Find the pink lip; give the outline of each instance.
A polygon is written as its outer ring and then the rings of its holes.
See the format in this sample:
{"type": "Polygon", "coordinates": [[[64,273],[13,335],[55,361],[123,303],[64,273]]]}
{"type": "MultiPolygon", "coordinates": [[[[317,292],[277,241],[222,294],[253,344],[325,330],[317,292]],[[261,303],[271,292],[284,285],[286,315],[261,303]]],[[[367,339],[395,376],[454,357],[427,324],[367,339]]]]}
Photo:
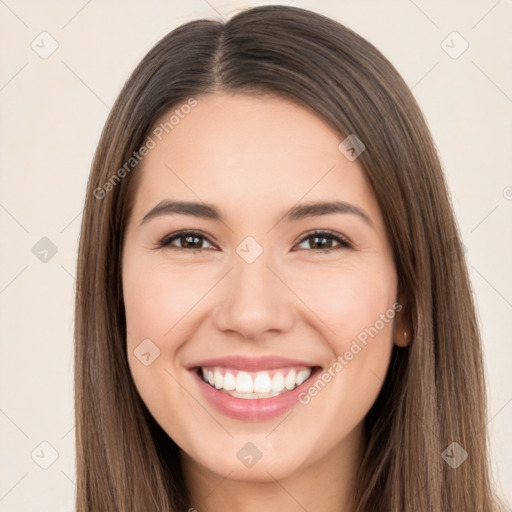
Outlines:
{"type": "MultiPolygon", "coordinates": [[[[298,402],[298,395],[305,390],[311,385],[311,380],[322,370],[318,367],[313,371],[309,379],[294,389],[274,397],[262,399],[246,399],[234,397],[211,386],[202,380],[198,373],[196,366],[191,372],[200,390],[209,403],[217,410],[221,413],[235,419],[249,421],[260,421],[269,420],[283,414],[295,406],[298,402]]],[[[299,361],[286,360],[286,364],[282,364],[284,360],[275,360],[276,368],[299,365],[302,366],[312,366],[299,361]]],[[[225,357],[224,359],[204,361],[199,366],[217,366],[228,365],[225,357]]],[[[232,366],[236,362],[231,360],[228,366],[243,369],[254,369],[254,366],[232,366]]],[[[269,369],[268,364],[261,369],[269,369]]],[[[260,360],[257,365],[262,365],[260,360]]]]}
{"type": "Polygon", "coordinates": [[[288,358],[273,356],[254,357],[236,356],[226,356],[226,357],[203,360],[188,366],[188,369],[203,367],[221,366],[244,371],[262,371],[288,367],[311,367],[316,365],[307,362],[288,358]]]}

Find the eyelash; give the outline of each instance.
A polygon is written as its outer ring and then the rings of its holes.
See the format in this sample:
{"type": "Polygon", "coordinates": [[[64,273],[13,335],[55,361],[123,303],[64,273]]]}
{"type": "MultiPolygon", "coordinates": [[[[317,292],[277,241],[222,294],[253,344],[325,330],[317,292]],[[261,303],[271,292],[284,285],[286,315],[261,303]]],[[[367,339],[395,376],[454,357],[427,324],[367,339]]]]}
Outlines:
{"type": "MultiPolygon", "coordinates": [[[[305,241],[313,237],[332,239],[339,243],[338,247],[323,249],[310,249],[311,251],[323,253],[344,249],[348,249],[353,247],[347,238],[337,233],[327,230],[316,230],[306,234],[296,243],[300,244],[305,241]]],[[[157,248],[169,248],[175,250],[175,249],[185,251],[196,252],[210,249],[196,248],[187,249],[189,248],[175,246],[171,244],[174,240],[189,236],[194,236],[198,238],[206,240],[209,244],[214,245],[209,239],[200,232],[187,230],[189,231],[180,231],[166,236],[157,243],[157,248]]]]}

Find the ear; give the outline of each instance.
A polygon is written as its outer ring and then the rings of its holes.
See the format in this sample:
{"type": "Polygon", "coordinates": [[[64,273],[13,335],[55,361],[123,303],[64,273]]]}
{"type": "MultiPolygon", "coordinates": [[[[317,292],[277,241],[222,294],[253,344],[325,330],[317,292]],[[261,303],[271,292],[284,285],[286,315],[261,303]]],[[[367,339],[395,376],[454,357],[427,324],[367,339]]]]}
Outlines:
{"type": "Polygon", "coordinates": [[[410,344],[412,337],[412,333],[411,324],[408,318],[408,309],[407,302],[401,293],[397,301],[398,306],[396,308],[397,313],[395,319],[393,329],[393,338],[394,344],[400,347],[406,347],[410,344]]]}
{"type": "Polygon", "coordinates": [[[409,330],[405,329],[400,329],[395,333],[394,338],[394,344],[400,347],[406,347],[409,345],[411,336],[409,330]]]}

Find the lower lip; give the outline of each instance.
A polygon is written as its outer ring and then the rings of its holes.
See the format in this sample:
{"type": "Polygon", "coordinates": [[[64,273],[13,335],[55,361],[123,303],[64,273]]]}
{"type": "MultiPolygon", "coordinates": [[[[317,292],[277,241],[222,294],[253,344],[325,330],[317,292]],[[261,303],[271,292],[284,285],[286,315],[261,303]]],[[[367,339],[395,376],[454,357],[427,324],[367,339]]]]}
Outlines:
{"type": "Polygon", "coordinates": [[[201,391],[208,401],[221,413],[236,419],[248,421],[261,421],[271,419],[280,416],[290,409],[298,403],[298,395],[309,387],[312,379],[320,370],[316,368],[307,380],[299,386],[292,390],[273,397],[262,399],[246,399],[234,397],[211,386],[202,380],[194,369],[192,373],[197,381],[201,391]]]}

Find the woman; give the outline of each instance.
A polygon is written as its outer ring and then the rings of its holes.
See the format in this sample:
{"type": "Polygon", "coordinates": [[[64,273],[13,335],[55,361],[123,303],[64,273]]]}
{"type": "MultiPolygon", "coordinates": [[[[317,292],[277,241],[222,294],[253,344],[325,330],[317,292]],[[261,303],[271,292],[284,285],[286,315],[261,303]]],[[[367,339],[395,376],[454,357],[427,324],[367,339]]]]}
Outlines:
{"type": "Polygon", "coordinates": [[[463,254],[438,157],[419,108],[397,71],[371,44],[333,20],[299,8],[268,6],[244,11],[225,23],[201,20],[182,25],[161,40],[140,63],[121,92],[105,126],[92,167],[82,225],[77,276],[76,336],[77,511],[277,510],[370,511],[498,511],[491,489],[487,460],[485,396],[480,340],[463,254]]]}

